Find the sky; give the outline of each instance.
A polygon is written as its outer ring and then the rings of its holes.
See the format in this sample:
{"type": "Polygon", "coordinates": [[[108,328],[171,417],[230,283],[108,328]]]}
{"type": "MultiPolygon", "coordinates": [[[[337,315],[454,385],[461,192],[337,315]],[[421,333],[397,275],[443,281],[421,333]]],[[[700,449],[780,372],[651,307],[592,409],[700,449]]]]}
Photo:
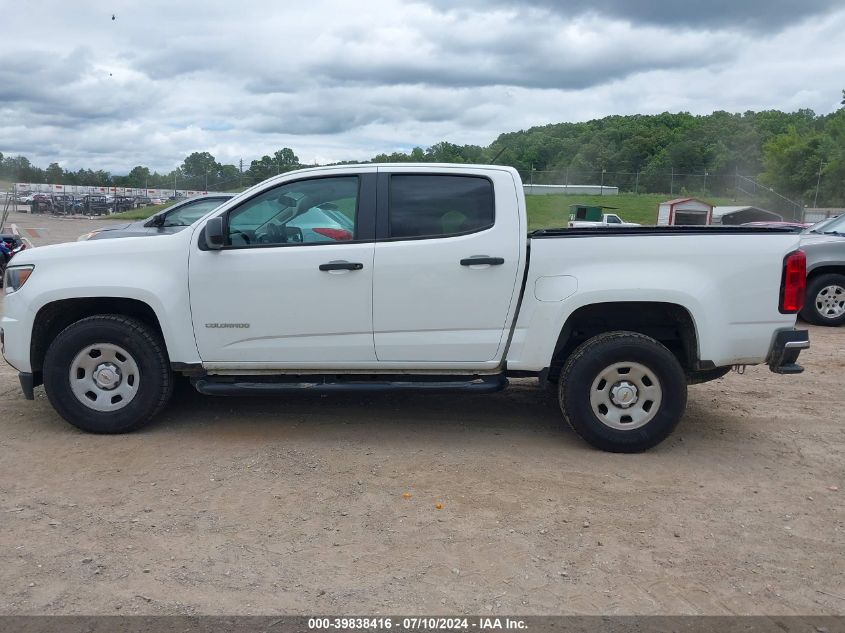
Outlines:
{"type": "Polygon", "coordinates": [[[396,0],[279,2],[79,0],[0,0],[0,153],[25,156],[42,168],[55,161],[67,169],[94,168],[121,174],[140,164],[162,172],[173,170],[192,151],[210,151],[220,162],[238,164],[290,146],[305,164],[368,159],[377,154],[426,147],[440,141],[486,145],[502,133],[550,123],[587,120],[614,114],[811,109],[823,114],[837,109],[845,83],[845,0],[568,0],[422,0],[415,2],[396,0]]]}

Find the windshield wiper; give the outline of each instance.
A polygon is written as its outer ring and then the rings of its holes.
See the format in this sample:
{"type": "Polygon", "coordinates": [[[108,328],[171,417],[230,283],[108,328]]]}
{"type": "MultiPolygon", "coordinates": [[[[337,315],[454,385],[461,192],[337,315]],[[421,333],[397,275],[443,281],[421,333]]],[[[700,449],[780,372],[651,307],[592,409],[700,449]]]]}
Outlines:
{"type": "Polygon", "coordinates": [[[845,236],[845,233],[842,233],[838,231],[824,231],[823,233],[827,235],[834,235],[841,236],[845,236]]]}

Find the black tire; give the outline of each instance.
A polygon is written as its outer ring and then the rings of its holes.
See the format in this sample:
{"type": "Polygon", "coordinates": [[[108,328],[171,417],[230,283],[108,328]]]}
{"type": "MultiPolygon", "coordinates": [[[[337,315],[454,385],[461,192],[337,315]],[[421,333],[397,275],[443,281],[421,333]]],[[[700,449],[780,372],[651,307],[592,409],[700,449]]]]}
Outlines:
{"type": "Polygon", "coordinates": [[[819,309],[819,303],[824,309],[825,298],[830,296],[830,288],[838,288],[844,298],[845,296],[845,275],[834,273],[828,273],[819,275],[811,279],[807,286],[805,304],[800,314],[801,318],[807,322],[818,325],[835,327],[845,323],[845,312],[832,316],[819,309]]]}
{"type": "Polygon", "coordinates": [[[120,315],[98,315],[83,319],[65,328],[52,342],[45,357],[43,373],[45,390],[52,405],[65,420],[84,431],[103,434],[125,433],[139,428],[159,412],[168,402],[172,392],[173,382],[168,359],[162,340],[154,330],[140,321],[120,315]],[[127,404],[114,411],[99,411],[83,403],[71,387],[70,370],[75,358],[87,347],[101,345],[117,346],[129,354],[137,369],[138,379],[136,391],[127,404]]]}
{"type": "MultiPolygon", "coordinates": [[[[687,390],[685,372],[676,358],[666,347],[650,337],[632,332],[618,331],[601,334],[588,340],[575,349],[565,363],[559,383],[558,397],[563,416],[577,434],[594,447],[608,452],[631,453],[644,451],[663,441],[677,426],[686,408],[687,390]],[[591,395],[599,399],[612,392],[614,385],[606,381],[602,384],[600,375],[618,364],[621,368],[613,371],[624,372],[626,363],[634,363],[647,370],[647,378],[630,410],[610,404],[613,410],[602,404],[598,405],[599,415],[594,410],[591,395]],[[628,423],[624,419],[628,411],[641,415],[644,421],[640,427],[636,421],[630,421],[631,428],[613,428],[599,417],[602,405],[609,416],[618,415],[622,418],[614,422],[624,427],[628,423]],[[659,400],[649,400],[644,395],[656,381],[659,400]]],[[[614,384],[630,388],[630,383],[622,381],[614,384]]]]}

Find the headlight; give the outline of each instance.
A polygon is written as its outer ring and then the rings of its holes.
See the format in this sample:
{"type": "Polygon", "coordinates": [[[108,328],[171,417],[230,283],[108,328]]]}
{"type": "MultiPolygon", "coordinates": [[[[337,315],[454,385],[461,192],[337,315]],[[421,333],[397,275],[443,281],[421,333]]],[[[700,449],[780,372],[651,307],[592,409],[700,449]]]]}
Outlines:
{"type": "Polygon", "coordinates": [[[13,266],[7,267],[4,278],[4,293],[8,295],[20,289],[26,282],[31,275],[34,269],[34,265],[26,265],[24,266],[13,266]]]}
{"type": "Polygon", "coordinates": [[[99,230],[95,230],[84,234],[78,237],[76,241],[87,241],[100,232],[99,230]]]}

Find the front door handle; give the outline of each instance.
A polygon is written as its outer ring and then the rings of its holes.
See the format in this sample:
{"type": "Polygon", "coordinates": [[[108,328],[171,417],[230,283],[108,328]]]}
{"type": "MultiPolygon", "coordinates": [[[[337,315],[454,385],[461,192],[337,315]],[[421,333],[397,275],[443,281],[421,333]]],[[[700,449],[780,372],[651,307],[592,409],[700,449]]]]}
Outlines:
{"type": "Polygon", "coordinates": [[[344,261],[334,261],[319,265],[319,270],[322,271],[355,270],[359,270],[363,269],[363,264],[359,263],[344,261]]]}
{"type": "Polygon", "coordinates": [[[463,266],[486,265],[501,265],[505,262],[504,258],[499,257],[479,256],[474,256],[462,259],[459,263],[463,266]]]}

